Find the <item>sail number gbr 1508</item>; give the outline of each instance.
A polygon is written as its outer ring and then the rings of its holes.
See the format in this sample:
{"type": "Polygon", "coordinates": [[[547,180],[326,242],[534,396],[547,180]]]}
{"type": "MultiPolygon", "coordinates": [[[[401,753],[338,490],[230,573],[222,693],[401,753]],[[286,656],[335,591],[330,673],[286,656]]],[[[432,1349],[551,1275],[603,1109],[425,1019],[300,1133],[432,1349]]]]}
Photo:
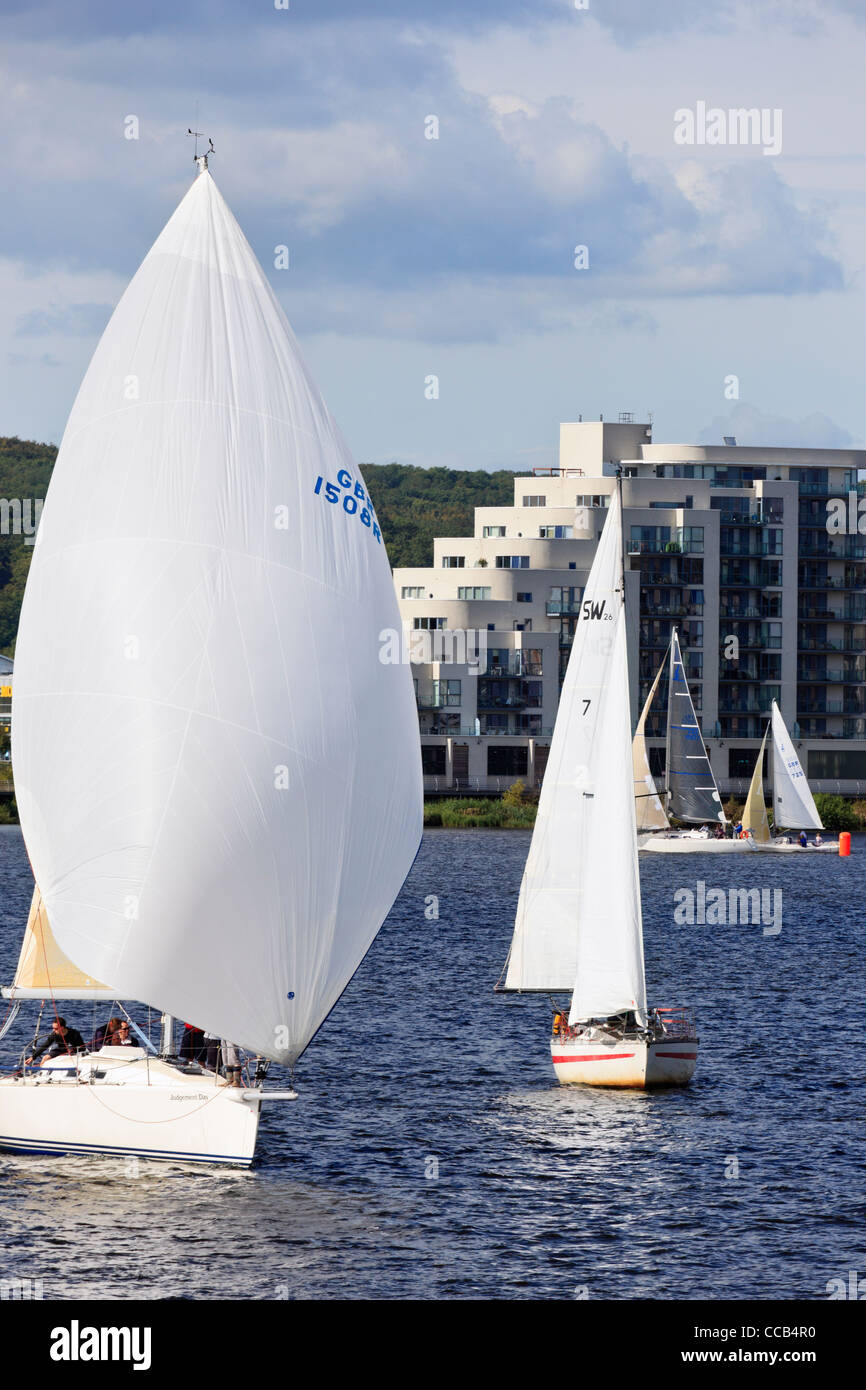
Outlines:
{"type": "Polygon", "coordinates": [[[370,529],[377,542],[381,544],[381,532],[376,522],[375,513],[368,495],[360,482],[354,480],[347,469],[341,469],[337,474],[337,484],[324,480],[322,476],[317,477],[314,488],[315,494],[324,497],[326,501],[334,505],[340,505],[345,513],[357,516],[362,524],[370,529]]]}

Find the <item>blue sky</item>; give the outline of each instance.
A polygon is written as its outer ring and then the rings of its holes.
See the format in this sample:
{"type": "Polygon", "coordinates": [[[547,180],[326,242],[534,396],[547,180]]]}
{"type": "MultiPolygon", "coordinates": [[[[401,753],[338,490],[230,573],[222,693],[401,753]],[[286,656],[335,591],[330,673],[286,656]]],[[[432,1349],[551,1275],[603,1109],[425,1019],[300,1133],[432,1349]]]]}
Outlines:
{"type": "Polygon", "coordinates": [[[359,460],[518,468],[554,462],[559,420],[653,410],[657,440],[714,440],[733,432],[742,443],[841,444],[866,442],[863,349],[866,225],[866,5],[849,0],[716,0],[593,0],[581,11],[569,0],[376,0],[293,0],[286,11],[265,0],[61,4],[51,0],[36,7],[0,2],[0,161],[5,211],[0,230],[0,433],[58,441],[81,376],[111,309],[192,177],[191,144],[183,133],[196,118],[217,146],[212,171],[280,295],[323,393],[359,460]],[[782,153],[768,157],[759,146],[676,144],[674,112],[698,104],[782,111],[782,153]],[[290,246],[290,269],[274,270],[274,247],[290,246]],[[574,268],[574,246],[589,247],[589,268],[574,268]],[[424,381],[439,376],[439,400],[425,400],[424,381]],[[439,139],[425,139],[425,119],[438,117],[439,139]],[[123,138],[128,116],[139,122],[139,139],[123,138]],[[740,379],[738,400],[724,394],[731,375],[740,379]]]}

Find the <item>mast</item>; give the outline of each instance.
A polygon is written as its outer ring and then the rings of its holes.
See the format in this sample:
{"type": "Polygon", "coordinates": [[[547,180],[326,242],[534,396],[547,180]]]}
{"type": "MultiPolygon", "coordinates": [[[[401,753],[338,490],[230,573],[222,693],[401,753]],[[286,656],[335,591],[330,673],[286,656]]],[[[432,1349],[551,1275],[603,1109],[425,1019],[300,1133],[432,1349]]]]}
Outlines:
{"type": "Polygon", "coordinates": [[[673,625],[671,632],[671,638],[669,648],[669,682],[667,700],[666,737],[665,780],[665,808],[668,818],[670,815],[671,797],[671,742],[672,702],[674,683],[675,640],[677,633],[677,626],[673,625]]]}

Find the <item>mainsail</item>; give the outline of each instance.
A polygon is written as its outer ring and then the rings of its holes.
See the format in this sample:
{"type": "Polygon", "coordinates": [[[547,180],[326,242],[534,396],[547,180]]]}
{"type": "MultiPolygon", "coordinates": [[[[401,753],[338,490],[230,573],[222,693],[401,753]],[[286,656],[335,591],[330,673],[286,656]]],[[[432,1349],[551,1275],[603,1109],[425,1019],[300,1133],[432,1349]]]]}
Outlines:
{"type": "Polygon", "coordinates": [[[608,1016],[632,1008],[643,1019],[646,1007],[634,800],[622,563],[621,506],[618,494],[614,494],[586,587],[569,660],[518,905],[515,928],[505,984],[507,990],[574,989],[571,1019],[608,1016]]]}
{"type": "Polygon", "coordinates": [[[34,890],[18,963],[12,985],[1,990],[3,997],[15,999],[114,999],[114,991],[81,971],[62,952],[54,938],[43,899],[38,886],[34,890]]]}
{"type": "Polygon", "coordinates": [[[632,744],[632,752],[637,834],[668,828],[669,822],[651,772],[645,738],[645,724],[665,666],[663,662],[656,676],[638,721],[632,744]]]}
{"type": "Polygon", "coordinates": [[[666,778],[669,790],[668,813],[681,820],[702,824],[713,819],[726,824],[726,817],[696,716],[685,674],[678,634],[675,627],[672,634],[668,705],[666,778]]]}
{"type": "Polygon", "coordinates": [[[83,970],[122,997],[143,1000],[281,1063],[297,1059],[339,997],[375,937],[413,861],[422,833],[422,781],[417,719],[408,667],[379,658],[401,622],[382,536],[360,473],[302,361],[295,340],[258,261],[204,167],[130,283],[98,345],[70,416],[46,499],[23,606],[16,656],[13,731],[16,789],[25,839],[59,947],[83,970]]]}
{"type": "Polygon", "coordinates": [[[790,829],[824,829],[803,769],[777,704],[773,700],[772,709],[773,758],[773,794],[774,820],[776,829],[783,827],[790,829]]]}
{"type": "Polygon", "coordinates": [[[763,738],[747,796],[742,819],[742,829],[751,833],[753,839],[760,844],[770,842],[771,836],[763,789],[763,770],[764,756],[769,730],[769,724],[763,738]]]}

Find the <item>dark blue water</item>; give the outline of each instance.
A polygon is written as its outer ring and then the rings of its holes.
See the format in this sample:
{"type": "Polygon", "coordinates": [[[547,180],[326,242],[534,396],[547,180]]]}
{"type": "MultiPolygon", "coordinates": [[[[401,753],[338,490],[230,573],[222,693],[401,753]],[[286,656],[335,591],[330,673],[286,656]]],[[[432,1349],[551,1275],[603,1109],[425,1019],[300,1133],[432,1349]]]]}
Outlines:
{"type": "MultiPolygon", "coordinates": [[[[649,1002],[690,1004],[697,1010],[702,1053],[690,1088],[645,1094],[559,1088],[548,1060],[549,1009],[543,997],[496,996],[491,992],[507,952],[529,833],[429,831],[409,880],[371,953],[299,1067],[300,1101],[265,1112],[257,1168],[245,1173],[113,1160],[0,1155],[0,1278],[42,1278],[45,1298],[517,1298],[712,1299],[827,1298],[827,1280],[866,1269],[862,1180],[865,842],[855,842],[853,856],[646,857],[642,865],[649,1002]],[[678,926],[673,922],[674,888],[693,887],[699,877],[710,885],[783,889],[782,932],[768,937],[760,925],[678,926]],[[424,916],[429,895],[438,897],[439,919],[424,916]]],[[[20,833],[5,827],[0,830],[0,972],[10,979],[32,888],[20,833]]],[[[68,1006],[70,1021],[90,1027],[90,1006],[68,1006]]],[[[32,1029],[33,1009],[14,1034],[19,1047],[32,1029]]]]}

